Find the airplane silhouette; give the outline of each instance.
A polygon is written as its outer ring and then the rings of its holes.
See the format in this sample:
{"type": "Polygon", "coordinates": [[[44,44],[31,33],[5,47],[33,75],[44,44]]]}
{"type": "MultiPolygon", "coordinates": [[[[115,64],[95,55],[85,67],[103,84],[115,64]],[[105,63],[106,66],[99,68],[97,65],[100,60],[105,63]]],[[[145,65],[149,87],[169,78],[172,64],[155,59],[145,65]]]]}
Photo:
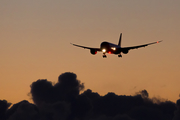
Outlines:
{"type": "Polygon", "coordinates": [[[104,58],[108,57],[106,55],[106,53],[113,54],[118,54],[118,57],[122,57],[121,53],[122,53],[126,54],[130,51],[128,50],[135,49],[148,46],[148,45],[155,44],[161,42],[162,42],[162,40],[160,41],[155,42],[141,45],[128,47],[121,47],[121,43],[122,33],[120,33],[120,36],[119,41],[117,45],[112,43],[108,42],[105,41],[101,43],[100,48],[95,48],[87,47],[75,44],[70,43],[72,44],[72,45],[86,49],[90,49],[90,53],[94,55],[98,52],[97,51],[103,52],[103,58],[104,58]]]}

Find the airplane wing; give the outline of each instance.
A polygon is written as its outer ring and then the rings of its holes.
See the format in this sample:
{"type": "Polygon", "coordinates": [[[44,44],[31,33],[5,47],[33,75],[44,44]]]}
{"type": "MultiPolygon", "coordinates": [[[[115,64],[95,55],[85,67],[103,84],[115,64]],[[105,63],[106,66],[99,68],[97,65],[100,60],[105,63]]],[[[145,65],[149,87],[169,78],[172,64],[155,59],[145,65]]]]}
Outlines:
{"type": "Polygon", "coordinates": [[[129,47],[124,47],[120,49],[123,49],[128,50],[133,49],[137,49],[143,47],[145,47],[149,45],[155,44],[161,42],[162,42],[162,40],[160,41],[155,42],[142,45],[135,46],[129,47]]]}
{"type": "Polygon", "coordinates": [[[101,51],[100,48],[95,48],[87,47],[79,45],[73,44],[71,42],[72,45],[86,49],[92,49],[97,51],[101,51]]]}

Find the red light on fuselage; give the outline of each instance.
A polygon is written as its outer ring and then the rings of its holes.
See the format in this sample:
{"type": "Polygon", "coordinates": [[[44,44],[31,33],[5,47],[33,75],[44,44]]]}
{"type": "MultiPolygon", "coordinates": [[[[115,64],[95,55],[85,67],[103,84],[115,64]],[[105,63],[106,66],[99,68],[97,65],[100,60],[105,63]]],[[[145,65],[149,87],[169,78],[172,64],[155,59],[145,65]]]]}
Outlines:
{"type": "Polygon", "coordinates": [[[107,52],[110,54],[111,54],[111,51],[107,52]]]}
{"type": "Polygon", "coordinates": [[[156,42],[159,43],[159,41],[156,42]]]}

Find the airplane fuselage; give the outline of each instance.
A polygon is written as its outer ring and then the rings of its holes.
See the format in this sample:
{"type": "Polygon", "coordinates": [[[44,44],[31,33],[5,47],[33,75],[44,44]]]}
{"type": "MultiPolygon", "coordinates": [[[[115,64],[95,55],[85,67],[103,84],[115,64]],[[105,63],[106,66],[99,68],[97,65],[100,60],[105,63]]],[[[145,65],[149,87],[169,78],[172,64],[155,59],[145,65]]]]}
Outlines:
{"type": "Polygon", "coordinates": [[[120,49],[121,47],[115,44],[108,42],[105,41],[101,43],[100,48],[103,53],[116,54],[118,54],[122,51],[120,49]]]}

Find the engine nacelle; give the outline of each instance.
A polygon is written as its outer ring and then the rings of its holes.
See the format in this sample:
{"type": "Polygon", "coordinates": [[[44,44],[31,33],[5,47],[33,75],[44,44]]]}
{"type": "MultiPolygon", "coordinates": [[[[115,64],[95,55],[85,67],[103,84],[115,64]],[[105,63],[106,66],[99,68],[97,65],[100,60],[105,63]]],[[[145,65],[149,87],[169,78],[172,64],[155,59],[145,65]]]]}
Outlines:
{"type": "Polygon", "coordinates": [[[115,54],[120,54],[121,53],[120,49],[118,49],[112,52],[115,54]]]}
{"type": "Polygon", "coordinates": [[[98,52],[97,51],[93,49],[90,49],[90,53],[94,55],[98,52]]]}
{"type": "Polygon", "coordinates": [[[130,51],[128,50],[123,50],[122,52],[125,54],[126,54],[130,51]]]}

